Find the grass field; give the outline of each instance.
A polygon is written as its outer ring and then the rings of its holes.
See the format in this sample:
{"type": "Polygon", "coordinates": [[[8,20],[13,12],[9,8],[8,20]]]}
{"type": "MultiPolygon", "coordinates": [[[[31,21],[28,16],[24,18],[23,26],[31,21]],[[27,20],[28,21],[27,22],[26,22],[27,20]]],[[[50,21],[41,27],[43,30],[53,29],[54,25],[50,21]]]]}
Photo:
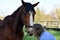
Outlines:
{"type": "Polygon", "coordinates": [[[49,30],[49,32],[55,36],[56,40],[60,40],[60,31],[49,30]]]}
{"type": "MultiPolygon", "coordinates": [[[[60,31],[50,30],[47,31],[49,32],[55,36],[56,40],[60,40],[60,31]]],[[[38,39],[33,36],[28,36],[25,32],[24,39],[25,40],[36,40],[38,39]]]]}

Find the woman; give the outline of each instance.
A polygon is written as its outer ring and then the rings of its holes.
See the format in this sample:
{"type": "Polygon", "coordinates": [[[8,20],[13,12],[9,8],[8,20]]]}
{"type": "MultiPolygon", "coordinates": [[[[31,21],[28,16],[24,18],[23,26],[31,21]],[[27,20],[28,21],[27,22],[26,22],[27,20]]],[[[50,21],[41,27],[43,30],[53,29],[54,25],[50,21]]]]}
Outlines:
{"type": "Polygon", "coordinates": [[[55,40],[54,36],[45,30],[44,26],[43,28],[41,24],[34,24],[34,29],[33,27],[34,33],[34,35],[38,38],[40,39],[38,40],[55,40]]]}

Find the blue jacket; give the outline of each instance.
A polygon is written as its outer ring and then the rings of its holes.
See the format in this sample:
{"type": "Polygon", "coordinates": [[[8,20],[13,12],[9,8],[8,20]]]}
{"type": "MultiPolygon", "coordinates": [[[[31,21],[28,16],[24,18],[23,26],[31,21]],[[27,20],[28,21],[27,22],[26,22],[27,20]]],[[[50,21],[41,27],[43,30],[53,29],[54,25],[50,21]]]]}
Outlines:
{"type": "Polygon", "coordinates": [[[44,31],[39,38],[39,40],[56,40],[53,35],[46,31],[44,31]]]}

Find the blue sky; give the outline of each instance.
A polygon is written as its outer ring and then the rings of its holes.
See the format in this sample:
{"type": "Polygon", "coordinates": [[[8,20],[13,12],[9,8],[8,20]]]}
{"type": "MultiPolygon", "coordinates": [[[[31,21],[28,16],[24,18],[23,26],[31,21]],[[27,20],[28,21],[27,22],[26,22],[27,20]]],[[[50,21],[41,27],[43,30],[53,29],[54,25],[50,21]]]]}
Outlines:
{"type": "MultiPolygon", "coordinates": [[[[12,14],[18,7],[22,5],[21,2],[21,0],[0,0],[0,15],[2,16],[6,16],[12,14]]],[[[56,8],[60,7],[60,0],[24,0],[25,2],[29,2],[33,4],[37,2],[40,2],[38,6],[36,6],[40,8],[39,9],[43,11],[43,9],[45,13],[49,13],[50,12],[56,8]]]]}

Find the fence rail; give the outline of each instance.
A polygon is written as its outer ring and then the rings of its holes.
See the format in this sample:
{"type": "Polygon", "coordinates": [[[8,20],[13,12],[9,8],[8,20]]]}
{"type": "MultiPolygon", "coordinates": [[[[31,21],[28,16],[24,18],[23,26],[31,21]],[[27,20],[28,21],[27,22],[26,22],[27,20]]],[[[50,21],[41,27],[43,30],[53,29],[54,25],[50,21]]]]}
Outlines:
{"type": "Polygon", "coordinates": [[[60,21],[35,21],[35,23],[38,23],[44,25],[42,26],[46,26],[46,28],[60,28],[60,21]]]}

